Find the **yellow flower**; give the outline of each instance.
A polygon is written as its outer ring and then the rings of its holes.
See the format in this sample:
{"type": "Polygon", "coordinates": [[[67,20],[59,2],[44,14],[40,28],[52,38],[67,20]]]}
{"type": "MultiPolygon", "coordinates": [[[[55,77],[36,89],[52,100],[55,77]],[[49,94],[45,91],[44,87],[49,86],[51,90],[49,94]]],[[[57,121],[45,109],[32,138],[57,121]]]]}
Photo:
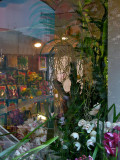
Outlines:
{"type": "Polygon", "coordinates": [[[22,91],[26,91],[27,88],[23,88],[22,91]]]}
{"type": "Polygon", "coordinates": [[[33,99],[32,95],[30,98],[31,99],[33,99]]]}
{"type": "Polygon", "coordinates": [[[42,95],[42,91],[37,91],[36,95],[38,96],[42,95]]]}

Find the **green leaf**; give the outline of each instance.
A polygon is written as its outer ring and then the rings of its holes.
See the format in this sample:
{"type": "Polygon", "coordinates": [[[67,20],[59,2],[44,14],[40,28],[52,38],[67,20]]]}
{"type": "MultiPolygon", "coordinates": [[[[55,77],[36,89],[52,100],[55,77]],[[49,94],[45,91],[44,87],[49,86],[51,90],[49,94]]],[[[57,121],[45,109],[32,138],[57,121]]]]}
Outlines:
{"type": "Polygon", "coordinates": [[[117,113],[119,114],[115,117],[114,122],[116,122],[120,116],[120,113],[117,113]]]}
{"type": "Polygon", "coordinates": [[[115,122],[116,114],[116,106],[114,104],[114,108],[113,117],[113,122],[115,122]]]}
{"type": "Polygon", "coordinates": [[[114,103],[106,112],[104,116],[105,118],[111,110],[112,110],[115,105],[114,103]]]}
{"type": "Polygon", "coordinates": [[[4,157],[3,160],[5,160],[11,153],[12,152],[16,150],[21,146],[28,142],[29,140],[30,139],[26,139],[26,140],[23,141],[25,142],[19,142],[13,146],[8,148],[9,149],[7,149],[0,153],[0,158],[4,157]]]}
{"type": "Polygon", "coordinates": [[[93,158],[93,160],[97,159],[96,158],[96,157],[98,150],[98,146],[96,146],[95,150],[94,150],[92,158],[93,158]]]}
{"type": "Polygon", "coordinates": [[[98,147],[102,150],[105,150],[103,146],[99,143],[97,143],[98,147]]]}

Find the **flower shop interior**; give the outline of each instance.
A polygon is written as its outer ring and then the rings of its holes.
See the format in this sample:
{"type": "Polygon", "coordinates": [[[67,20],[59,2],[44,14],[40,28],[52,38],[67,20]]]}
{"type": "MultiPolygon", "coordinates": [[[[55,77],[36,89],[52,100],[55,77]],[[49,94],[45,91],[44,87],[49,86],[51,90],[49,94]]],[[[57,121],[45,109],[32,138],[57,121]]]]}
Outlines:
{"type": "Polygon", "coordinates": [[[120,144],[120,124],[119,119],[120,115],[119,110],[120,101],[119,92],[120,88],[119,81],[120,76],[119,71],[120,66],[119,59],[119,21],[120,13],[119,8],[120,2],[109,0],[109,6],[107,0],[16,0],[0,0],[0,159],[3,160],[90,160],[120,160],[119,148],[120,144]]]}

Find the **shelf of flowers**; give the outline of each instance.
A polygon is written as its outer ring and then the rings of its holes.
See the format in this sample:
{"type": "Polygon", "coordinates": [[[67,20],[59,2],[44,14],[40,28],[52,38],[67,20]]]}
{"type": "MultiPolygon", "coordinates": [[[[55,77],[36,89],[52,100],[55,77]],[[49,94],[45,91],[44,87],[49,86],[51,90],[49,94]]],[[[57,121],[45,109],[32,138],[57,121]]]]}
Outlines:
{"type": "MultiPolygon", "coordinates": [[[[32,116],[31,115],[29,108],[30,110],[34,105],[34,107],[38,107],[36,103],[35,102],[32,106],[31,103],[27,109],[24,105],[21,109],[19,109],[18,104],[29,99],[33,99],[35,97],[40,96],[44,96],[49,94],[49,89],[48,82],[43,79],[42,78],[39,73],[29,71],[15,70],[8,70],[2,73],[1,71],[0,76],[0,120],[0,125],[10,128],[9,126],[15,126],[19,124],[23,123],[23,121],[32,116]],[[11,115],[19,115],[15,123],[11,115]],[[22,113],[23,111],[24,115],[21,115],[21,111],[22,113]],[[28,111],[28,114],[25,113],[27,113],[28,111]]],[[[36,109],[36,113],[40,110],[36,109]]]]}

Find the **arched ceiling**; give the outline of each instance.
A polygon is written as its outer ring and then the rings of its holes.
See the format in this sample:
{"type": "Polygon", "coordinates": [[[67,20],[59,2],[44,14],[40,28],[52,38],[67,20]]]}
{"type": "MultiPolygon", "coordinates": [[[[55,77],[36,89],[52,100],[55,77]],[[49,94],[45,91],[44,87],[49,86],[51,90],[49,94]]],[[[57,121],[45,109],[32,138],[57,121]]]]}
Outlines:
{"type": "Polygon", "coordinates": [[[55,10],[56,10],[56,9],[63,0],[40,0],[46,3],[48,5],[55,10]]]}

